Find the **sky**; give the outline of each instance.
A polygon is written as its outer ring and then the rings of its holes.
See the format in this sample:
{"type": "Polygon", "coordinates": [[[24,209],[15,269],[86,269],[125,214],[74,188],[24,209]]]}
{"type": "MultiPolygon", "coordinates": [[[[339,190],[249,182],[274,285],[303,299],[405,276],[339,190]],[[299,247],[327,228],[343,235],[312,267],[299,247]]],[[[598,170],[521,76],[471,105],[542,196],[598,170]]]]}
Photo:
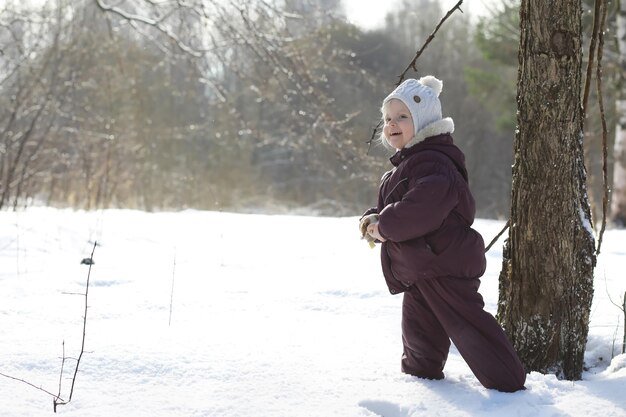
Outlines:
{"type": "MultiPolygon", "coordinates": [[[[345,6],[348,19],[350,22],[367,29],[373,29],[382,26],[384,22],[385,15],[396,7],[402,4],[402,0],[391,0],[387,1],[375,0],[343,0],[345,6]]],[[[473,15],[483,15],[487,13],[488,5],[494,3],[496,0],[465,0],[460,9],[473,15]]],[[[453,7],[459,0],[440,0],[443,9],[447,11],[453,7]]]]}

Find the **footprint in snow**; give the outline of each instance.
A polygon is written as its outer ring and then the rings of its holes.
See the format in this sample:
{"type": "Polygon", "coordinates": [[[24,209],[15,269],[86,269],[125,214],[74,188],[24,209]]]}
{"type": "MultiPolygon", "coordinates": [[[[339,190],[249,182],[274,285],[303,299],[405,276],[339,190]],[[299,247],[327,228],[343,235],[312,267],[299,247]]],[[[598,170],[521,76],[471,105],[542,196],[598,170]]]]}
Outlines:
{"type": "Polygon", "coordinates": [[[386,401],[368,400],[364,400],[357,403],[362,407],[379,416],[384,417],[409,417],[409,409],[394,403],[386,401]]]}

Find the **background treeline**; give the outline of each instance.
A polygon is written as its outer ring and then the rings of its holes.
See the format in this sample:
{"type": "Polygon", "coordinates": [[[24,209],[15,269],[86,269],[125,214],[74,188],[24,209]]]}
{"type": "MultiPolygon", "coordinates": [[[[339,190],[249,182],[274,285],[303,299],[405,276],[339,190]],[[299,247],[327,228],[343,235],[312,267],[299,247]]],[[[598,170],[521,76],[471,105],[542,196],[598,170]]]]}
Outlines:
{"type": "MultiPolygon", "coordinates": [[[[380,174],[387,168],[389,152],[375,142],[369,150],[367,144],[378,121],[380,101],[394,87],[397,78],[446,12],[436,0],[407,1],[386,17],[384,28],[368,31],[347,23],[340,1],[287,0],[277,3],[261,0],[234,2],[199,0],[183,2],[117,1],[114,6],[103,0],[55,0],[27,8],[17,1],[5,1],[0,17],[0,208],[37,204],[85,208],[122,207],[149,210],[190,208],[247,211],[303,208],[326,215],[355,215],[374,203],[380,174]]],[[[515,124],[518,24],[517,2],[506,0],[487,18],[473,19],[471,4],[448,20],[418,62],[417,77],[431,73],[444,80],[442,99],[444,114],[455,119],[455,139],[465,152],[480,216],[507,218],[510,195],[512,148],[515,124]]],[[[600,196],[599,165],[601,158],[599,119],[587,122],[589,166],[593,195],[600,196]]],[[[614,117],[614,42],[606,41],[604,66],[605,104],[610,128],[614,117]]]]}

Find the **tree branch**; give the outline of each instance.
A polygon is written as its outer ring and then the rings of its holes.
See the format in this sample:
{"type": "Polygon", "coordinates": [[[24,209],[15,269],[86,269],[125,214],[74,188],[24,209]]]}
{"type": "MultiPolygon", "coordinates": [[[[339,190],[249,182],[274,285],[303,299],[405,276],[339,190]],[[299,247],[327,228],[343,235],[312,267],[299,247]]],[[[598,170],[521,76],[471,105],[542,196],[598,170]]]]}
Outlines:
{"type": "Polygon", "coordinates": [[[460,7],[464,0],[459,0],[455,6],[449,10],[443,18],[442,18],[421,48],[417,52],[415,56],[402,73],[399,77],[399,81],[397,82],[396,87],[400,85],[404,80],[406,74],[411,68],[417,73],[416,63],[418,59],[431,41],[434,39],[435,35],[443,24],[457,9],[461,11],[460,7]]]}
{"type": "MultiPolygon", "coordinates": [[[[432,40],[434,39],[435,35],[443,24],[457,9],[461,11],[460,7],[464,0],[459,0],[457,4],[449,10],[443,18],[439,22],[433,31],[422,46],[416,53],[413,59],[407,66],[403,72],[399,75],[399,81],[395,85],[396,88],[402,83],[407,72],[412,69],[417,72],[416,64],[418,59],[432,40]]],[[[381,119],[373,130],[371,138],[366,142],[368,149],[365,155],[369,155],[371,148],[372,143],[375,138],[376,134],[382,123],[381,119]]]]}
{"type": "Polygon", "coordinates": [[[182,52],[184,52],[196,57],[201,57],[205,51],[200,51],[193,48],[186,44],[170,30],[162,26],[161,24],[164,19],[170,15],[168,13],[162,18],[158,20],[152,19],[136,14],[128,12],[116,6],[110,6],[106,4],[101,0],[95,0],[98,7],[105,12],[110,12],[118,15],[130,22],[137,22],[152,26],[172,40],[182,52]]]}
{"type": "Polygon", "coordinates": [[[495,243],[510,226],[510,220],[509,218],[503,228],[498,234],[489,244],[486,248],[485,251],[485,253],[489,251],[490,249],[495,243]]]}
{"type": "Polygon", "coordinates": [[[597,84],[598,102],[600,111],[602,127],[602,146],[603,156],[602,160],[603,186],[602,223],[598,238],[598,245],[596,251],[596,257],[600,252],[604,232],[606,227],[606,222],[609,196],[608,181],[608,149],[607,138],[608,132],[604,108],[602,89],[602,58],[604,42],[604,29],[607,12],[606,3],[602,0],[596,0],[597,3],[601,3],[602,13],[599,30],[599,43],[597,53],[597,71],[596,78],[597,84]]]}
{"type": "Polygon", "coordinates": [[[584,89],[582,106],[583,116],[583,124],[586,118],[586,113],[588,100],[590,89],[595,53],[595,49],[598,42],[598,37],[600,29],[600,19],[602,4],[603,0],[595,0],[594,13],[592,32],[592,36],[590,42],[588,55],[589,55],[586,71],[586,75],[584,89]]]}

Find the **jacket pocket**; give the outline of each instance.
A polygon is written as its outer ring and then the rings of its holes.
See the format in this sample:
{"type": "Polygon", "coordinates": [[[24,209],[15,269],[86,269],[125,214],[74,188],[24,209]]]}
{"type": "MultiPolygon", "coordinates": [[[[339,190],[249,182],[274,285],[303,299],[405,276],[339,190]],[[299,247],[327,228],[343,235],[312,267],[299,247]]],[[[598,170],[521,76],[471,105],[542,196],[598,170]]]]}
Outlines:
{"type": "Polygon", "coordinates": [[[471,227],[463,227],[462,230],[456,233],[456,238],[443,250],[436,255],[436,260],[431,264],[431,268],[439,275],[444,275],[459,278],[477,278],[483,275],[486,268],[486,263],[484,242],[481,235],[471,227]]]}
{"type": "Polygon", "coordinates": [[[432,250],[424,238],[418,238],[407,241],[401,242],[394,242],[388,241],[386,246],[390,262],[390,268],[395,278],[406,286],[413,284],[418,280],[432,278],[437,275],[433,268],[436,264],[437,255],[432,250]]]}

